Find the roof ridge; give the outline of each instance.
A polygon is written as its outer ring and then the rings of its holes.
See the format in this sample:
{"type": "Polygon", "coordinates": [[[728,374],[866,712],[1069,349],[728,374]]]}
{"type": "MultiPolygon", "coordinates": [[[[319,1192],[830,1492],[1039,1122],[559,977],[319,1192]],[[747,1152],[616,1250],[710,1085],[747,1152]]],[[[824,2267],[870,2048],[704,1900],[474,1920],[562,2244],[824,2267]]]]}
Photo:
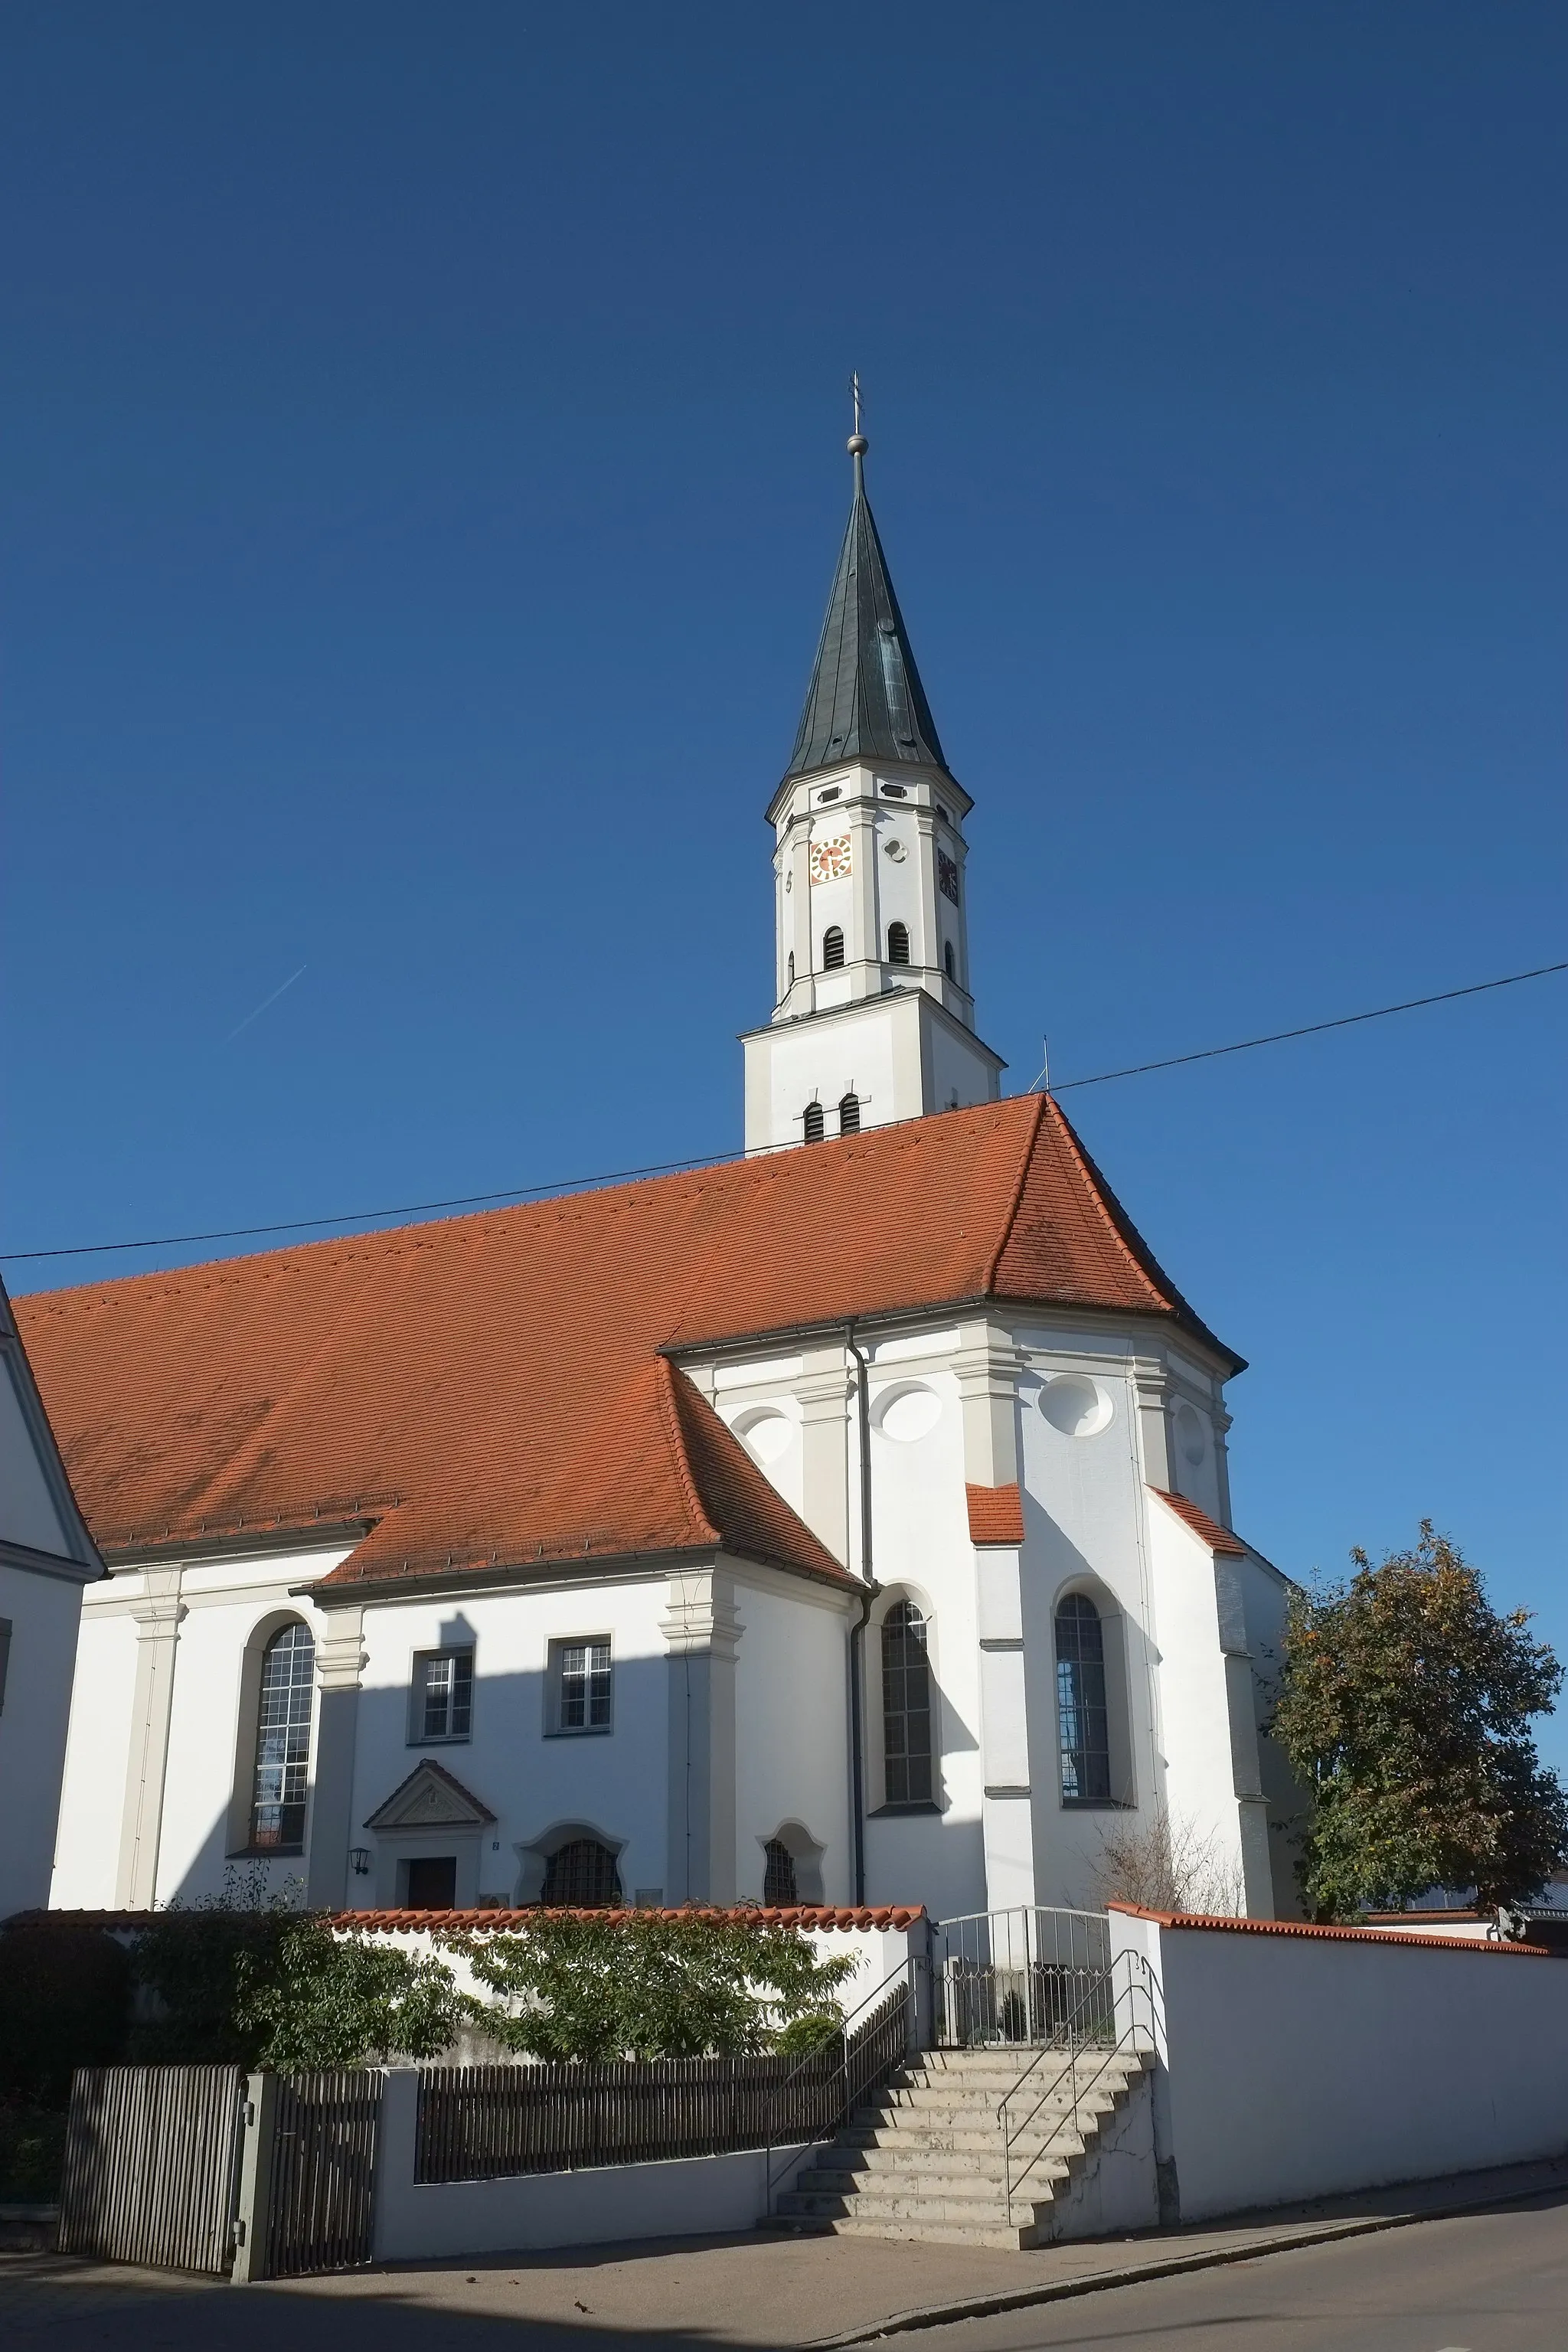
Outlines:
{"type": "Polygon", "coordinates": [[[1012,1235],[1025,1193],[1044,1114],[1046,1097],[1038,1097],[1023,1145],[1017,1174],[999,1239],[986,1266],[984,1290],[988,1295],[994,1292],[1002,1259],[1012,1235]]]}
{"type": "Polygon", "coordinates": [[[689,1454],[673,1382],[676,1377],[684,1378],[666,1357],[657,1354],[653,1359],[660,1418],[678,1478],[696,1526],[705,1539],[721,1547],[723,1537],[714,1525],[697,1483],[689,1454]]]}

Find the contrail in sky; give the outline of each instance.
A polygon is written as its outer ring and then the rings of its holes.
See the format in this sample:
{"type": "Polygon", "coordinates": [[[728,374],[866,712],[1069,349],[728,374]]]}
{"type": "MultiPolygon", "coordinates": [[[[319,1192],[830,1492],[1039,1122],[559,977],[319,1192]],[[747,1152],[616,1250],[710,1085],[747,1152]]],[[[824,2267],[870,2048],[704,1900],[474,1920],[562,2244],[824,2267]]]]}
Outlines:
{"type": "Polygon", "coordinates": [[[227,1034],[224,1042],[230,1042],[281,997],[307,970],[309,966],[301,966],[227,1034]]]}

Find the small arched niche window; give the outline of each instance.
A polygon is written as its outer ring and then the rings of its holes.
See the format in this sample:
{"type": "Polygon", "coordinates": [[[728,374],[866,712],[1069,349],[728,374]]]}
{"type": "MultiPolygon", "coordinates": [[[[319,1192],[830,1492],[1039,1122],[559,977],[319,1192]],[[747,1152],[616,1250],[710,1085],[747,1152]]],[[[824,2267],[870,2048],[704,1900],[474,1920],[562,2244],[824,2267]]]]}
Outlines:
{"type": "Polygon", "coordinates": [[[944,965],[946,975],[950,981],[956,982],[956,961],[954,949],[951,940],[944,945],[944,965]]]}
{"type": "Polygon", "coordinates": [[[841,969],[845,962],[845,949],[844,935],[840,926],[832,926],[825,932],[823,941],[823,970],[827,971],[841,969]]]}
{"type": "Polygon", "coordinates": [[[884,1780],[884,1801],[889,1807],[927,1805],[932,1802],[931,1688],[929,1658],[929,1629],[927,1621],[911,1602],[900,1601],[888,1612],[881,1628],[884,1780]]]}
{"type": "Polygon", "coordinates": [[[791,988],[795,984],[795,952],[792,949],[788,953],[787,960],[787,983],[791,988]]]}
{"type": "Polygon", "coordinates": [[[1110,1745],[1104,1631],[1100,1614],[1089,1596],[1079,1593],[1064,1597],[1056,1612],[1057,1688],[1063,1802],[1068,1806],[1112,1803],[1110,1745]]]}
{"type": "Polygon", "coordinates": [[[763,1904],[769,1907],[792,1906],[799,1903],[795,1859],[789,1847],[777,1838],[771,1838],[764,1844],[763,1904]]]}
{"type": "Polygon", "coordinates": [[[549,1856],[540,1899],[544,1906],[600,1908],[616,1906],[623,1900],[616,1853],[599,1839],[579,1836],[562,1844],[549,1856]]]}
{"type": "Polygon", "coordinates": [[[889,924],[888,934],[888,961],[891,965],[907,966],[910,962],[910,940],[907,926],[899,920],[889,924]]]}
{"type": "Polygon", "coordinates": [[[825,1116],[821,1102],[815,1101],[805,1107],[803,1124],[805,1142],[811,1143],[823,1140],[825,1133],[825,1116]]]}
{"type": "Polygon", "coordinates": [[[261,1664],[249,1843],[256,1851],[298,1853],[303,1848],[312,1703],[314,1644],[307,1626],[297,1619],[283,1626],[268,1643],[261,1664]]]}
{"type": "Polygon", "coordinates": [[[860,1129],[860,1106],[858,1097],[852,1092],[845,1095],[838,1103],[839,1131],[841,1135],[850,1135],[858,1133],[860,1129]]]}

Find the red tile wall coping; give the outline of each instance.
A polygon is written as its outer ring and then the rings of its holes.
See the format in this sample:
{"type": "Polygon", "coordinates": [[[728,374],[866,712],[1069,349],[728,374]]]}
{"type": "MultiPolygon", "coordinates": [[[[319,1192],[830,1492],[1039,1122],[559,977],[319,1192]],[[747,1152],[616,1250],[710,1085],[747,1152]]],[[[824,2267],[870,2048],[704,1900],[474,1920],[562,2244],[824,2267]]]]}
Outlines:
{"type": "MultiPolygon", "coordinates": [[[[926,1916],[923,1906],[745,1907],[728,1908],[605,1909],[489,1908],[447,1911],[384,1909],[333,1912],[323,1915],[336,1927],[358,1927],[374,1933],[438,1925],[445,1928],[510,1928],[534,1921],[542,1916],[599,1918],[616,1923],[633,1920],[700,1918],[760,1926],[785,1926],[820,1929],[903,1931],[926,1916]]],[[[145,1927],[153,1917],[167,1918],[168,1912],[74,1910],[60,1908],[16,1915],[18,1921],[95,1926],[105,1930],[145,1927]]]]}
{"type": "Polygon", "coordinates": [[[1152,1921],[1176,1929],[1358,1941],[1364,1945],[1412,1947],[1428,1949],[1503,1954],[1546,1958],[1556,1957],[1543,1948],[1517,1943],[1486,1942],[1466,1937],[1400,1933],[1387,1929],[1157,1911],[1115,1899],[1107,1906],[1110,1911],[1152,1921]]]}
{"type": "Polygon", "coordinates": [[[545,1910],[541,1906],[506,1910],[494,1908],[446,1911],[392,1909],[341,1912],[330,1915],[334,1927],[357,1927],[371,1932],[393,1932],[422,1927],[468,1931],[510,1929],[529,1925],[542,1916],[600,1919],[611,1924],[698,1919],[758,1927],[785,1927],[820,1930],[906,1930],[925,1916],[923,1906],[879,1906],[862,1908],[800,1906],[765,1906],[595,1909],[571,1907],[545,1910]]]}

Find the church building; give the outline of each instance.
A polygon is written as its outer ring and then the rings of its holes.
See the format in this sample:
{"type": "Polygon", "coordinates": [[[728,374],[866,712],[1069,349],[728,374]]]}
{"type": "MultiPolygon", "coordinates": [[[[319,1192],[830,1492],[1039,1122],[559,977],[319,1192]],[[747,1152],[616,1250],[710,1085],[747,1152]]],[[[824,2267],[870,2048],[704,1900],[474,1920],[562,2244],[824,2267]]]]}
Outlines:
{"type": "Polygon", "coordinates": [[[793,756],[771,803],[777,971],[772,1019],[745,1035],[744,1153],[723,1165],[534,1203],[19,1299],[15,1311],[87,1526],[110,1574],[85,1589],[51,1899],[56,1906],[138,1909],[215,1894],[235,1868],[320,1906],[439,1908],[539,1903],[923,1903],[944,1919],[1026,1905],[1092,1906],[1104,1893],[1108,1844],[1170,1824],[1202,1847],[1250,1915],[1294,1913],[1289,1773],[1264,1729],[1289,1585],[1231,1527],[1225,1386],[1244,1367],[1173,1286],[1049,1096],[1001,1097],[1001,1061],[976,1031],[967,933],[967,793],[948,768],[866,495],[858,433],[850,515],[793,756]]]}

